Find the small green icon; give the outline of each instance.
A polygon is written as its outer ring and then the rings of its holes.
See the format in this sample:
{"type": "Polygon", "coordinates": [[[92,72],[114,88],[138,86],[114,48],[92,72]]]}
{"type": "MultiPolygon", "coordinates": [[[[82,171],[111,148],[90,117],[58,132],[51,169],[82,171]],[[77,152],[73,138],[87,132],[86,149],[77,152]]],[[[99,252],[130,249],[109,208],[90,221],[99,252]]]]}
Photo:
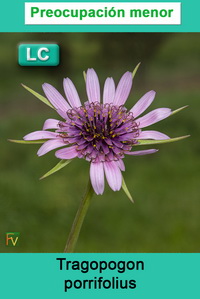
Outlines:
{"type": "Polygon", "coordinates": [[[6,246],[12,247],[19,246],[19,241],[20,233],[18,232],[7,232],[6,235],[6,246]]]}
{"type": "Polygon", "coordinates": [[[18,61],[19,65],[24,66],[55,66],[59,65],[60,60],[59,49],[60,49],[58,45],[56,44],[20,44],[18,47],[18,61]]]}

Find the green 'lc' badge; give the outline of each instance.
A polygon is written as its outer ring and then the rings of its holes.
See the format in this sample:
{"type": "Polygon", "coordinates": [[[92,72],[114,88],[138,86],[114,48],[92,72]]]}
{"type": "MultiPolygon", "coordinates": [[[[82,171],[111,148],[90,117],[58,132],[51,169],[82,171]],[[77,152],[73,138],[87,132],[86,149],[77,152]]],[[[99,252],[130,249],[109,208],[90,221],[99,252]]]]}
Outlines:
{"type": "Polygon", "coordinates": [[[20,44],[18,47],[18,61],[19,65],[24,66],[55,66],[59,65],[60,59],[60,55],[59,51],[60,49],[58,45],[56,44],[20,44]]]}

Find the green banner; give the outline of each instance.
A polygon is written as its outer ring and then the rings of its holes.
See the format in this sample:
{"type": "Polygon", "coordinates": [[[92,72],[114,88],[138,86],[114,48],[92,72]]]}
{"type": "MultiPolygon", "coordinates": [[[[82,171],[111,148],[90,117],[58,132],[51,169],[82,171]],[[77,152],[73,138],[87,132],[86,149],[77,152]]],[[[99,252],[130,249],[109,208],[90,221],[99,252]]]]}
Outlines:
{"type": "Polygon", "coordinates": [[[1,285],[0,294],[2,298],[31,298],[96,298],[109,297],[120,298],[124,297],[129,298],[151,298],[158,299],[179,298],[186,299],[191,297],[194,298],[199,298],[199,274],[200,254],[100,254],[70,254],[66,255],[57,253],[55,254],[1,254],[0,258],[1,266],[1,285]]]}
{"type": "MultiPolygon", "coordinates": [[[[103,1],[94,2],[89,0],[86,2],[81,0],[77,1],[59,1],[59,3],[66,3],[71,2],[88,3],[93,2],[98,8],[98,3],[104,2],[105,6],[103,12],[99,10],[97,15],[93,15],[91,10],[90,15],[92,22],[96,18],[97,20],[95,25],[84,25],[84,19],[83,24],[75,25],[71,24],[63,25],[28,25],[25,21],[26,14],[25,7],[25,3],[34,2],[34,7],[32,12],[33,16],[37,11],[38,13],[36,4],[50,2],[58,3],[55,1],[49,1],[45,0],[41,1],[27,1],[19,0],[20,1],[11,0],[1,4],[1,10],[2,12],[0,22],[0,31],[3,32],[72,32],[200,32],[199,12],[200,4],[198,0],[194,0],[188,1],[189,0],[175,1],[148,1],[150,0],[142,1],[128,1],[124,2],[120,1],[114,1],[116,5],[121,3],[121,10],[123,10],[123,5],[128,3],[134,5],[134,3],[159,3],[163,4],[170,3],[181,3],[181,25],[144,25],[136,25],[127,24],[126,16],[124,16],[124,25],[118,24],[116,19],[116,25],[98,25],[98,19],[101,20],[103,14],[111,14],[111,18],[115,16],[116,8],[109,8],[109,3],[112,1],[103,1]]],[[[51,18],[54,11],[45,6],[47,13],[47,17],[51,18]]],[[[150,12],[144,8],[144,16],[147,22],[150,12]]],[[[60,15],[59,10],[55,8],[56,12],[56,20],[60,15]]],[[[69,11],[68,10],[64,13],[67,20],[69,11]]],[[[164,10],[160,17],[166,17],[164,10]]],[[[83,11],[83,20],[87,12],[83,11]]],[[[45,14],[44,10],[41,14],[45,14]]]]}

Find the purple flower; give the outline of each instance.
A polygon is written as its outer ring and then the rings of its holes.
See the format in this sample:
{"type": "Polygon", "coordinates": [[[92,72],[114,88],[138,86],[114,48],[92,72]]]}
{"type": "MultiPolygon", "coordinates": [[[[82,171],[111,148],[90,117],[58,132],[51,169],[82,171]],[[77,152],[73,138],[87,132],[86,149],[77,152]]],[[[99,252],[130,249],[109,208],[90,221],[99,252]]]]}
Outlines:
{"type": "Polygon", "coordinates": [[[121,171],[125,170],[123,159],[125,154],[134,156],[150,154],[156,152],[156,149],[152,149],[136,151],[131,151],[134,146],[138,144],[138,140],[145,139],[151,139],[160,140],[169,139],[169,137],[161,132],[150,130],[143,131],[144,128],[170,116],[172,112],[170,108],[160,108],[152,111],[141,117],[140,116],[150,105],[153,101],[156,93],[152,91],[147,92],[129,111],[124,106],[131,90],[133,77],[131,72],[126,72],[121,78],[116,88],[113,78],[107,78],[104,85],[103,94],[103,102],[100,101],[100,84],[96,72],[92,69],[88,69],[86,76],[86,88],[88,101],[82,104],[76,89],[71,80],[67,77],[63,82],[65,95],[68,101],[52,86],[48,83],[43,84],[43,89],[47,98],[64,120],[48,119],[44,122],[43,130],[33,132],[25,136],[23,140],[45,140],[37,154],[41,156],[54,149],[61,148],[55,154],[57,158],[66,160],[76,158],[83,158],[90,162],[90,177],[93,188],[97,194],[102,194],[104,190],[104,173],[110,187],[115,191],[121,190],[122,182],[122,176],[121,171]]]}

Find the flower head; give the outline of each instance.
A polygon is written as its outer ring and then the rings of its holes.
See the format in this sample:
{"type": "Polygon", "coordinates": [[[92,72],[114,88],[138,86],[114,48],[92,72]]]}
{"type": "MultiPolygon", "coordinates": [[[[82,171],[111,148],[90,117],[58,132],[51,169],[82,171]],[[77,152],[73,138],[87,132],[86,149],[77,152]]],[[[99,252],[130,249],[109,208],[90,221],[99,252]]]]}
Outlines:
{"type": "Polygon", "coordinates": [[[143,131],[144,128],[157,122],[169,116],[173,112],[168,108],[160,108],[152,111],[141,117],[140,116],[150,105],[153,101],[155,96],[155,91],[148,91],[129,111],[124,105],[131,90],[133,77],[131,72],[126,72],[121,78],[116,88],[113,78],[107,78],[104,85],[103,94],[103,101],[101,102],[99,81],[96,72],[92,69],[88,69],[86,76],[86,89],[88,100],[83,105],[81,102],[75,86],[69,78],[64,79],[63,84],[65,93],[67,100],[52,86],[48,83],[43,84],[43,90],[48,100],[64,120],[48,119],[45,122],[42,130],[33,132],[25,136],[23,140],[46,140],[40,148],[37,154],[41,156],[54,149],[62,148],[54,152],[57,158],[66,160],[76,158],[83,158],[90,162],[90,177],[93,188],[97,194],[102,194],[104,190],[104,172],[110,187],[115,191],[121,190],[122,182],[122,176],[121,171],[125,170],[123,159],[125,155],[144,155],[153,153],[158,150],[152,149],[136,151],[132,151],[133,147],[140,142],[137,140],[148,139],[153,139],[157,140],[170,139],[167,135],[157,131],[143,131]]]}

